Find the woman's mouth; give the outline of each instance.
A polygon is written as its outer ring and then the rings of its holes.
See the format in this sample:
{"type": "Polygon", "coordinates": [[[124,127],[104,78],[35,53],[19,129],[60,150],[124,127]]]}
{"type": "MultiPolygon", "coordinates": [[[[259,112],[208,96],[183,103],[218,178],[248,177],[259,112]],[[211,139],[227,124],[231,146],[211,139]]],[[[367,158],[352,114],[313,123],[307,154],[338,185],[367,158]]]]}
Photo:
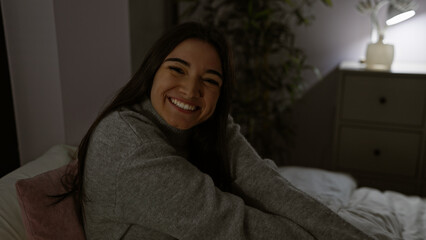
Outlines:
{"type": "Polygon", "coordinates": [[[180,109],[187,111],[195,111],[199,108],[197,106],[182,102],[174,98],[170,97],[168,98],[171,103],[180,109]]]}

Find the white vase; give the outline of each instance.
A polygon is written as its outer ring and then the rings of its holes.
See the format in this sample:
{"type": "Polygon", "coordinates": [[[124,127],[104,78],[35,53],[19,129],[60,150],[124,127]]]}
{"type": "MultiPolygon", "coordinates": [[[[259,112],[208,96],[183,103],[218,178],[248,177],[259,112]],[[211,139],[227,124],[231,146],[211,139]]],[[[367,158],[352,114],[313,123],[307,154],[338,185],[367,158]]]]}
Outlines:
{"type": "Polygon", "coordinates": [[[383,43],[383,36],[381,35],[376,43],[372,43],[368,44],[367,48],[366,57],[366,67],[367,69],[378,70],[390,70],[394,57],[394,46],[391,44],[387,44],[383,43]]]}

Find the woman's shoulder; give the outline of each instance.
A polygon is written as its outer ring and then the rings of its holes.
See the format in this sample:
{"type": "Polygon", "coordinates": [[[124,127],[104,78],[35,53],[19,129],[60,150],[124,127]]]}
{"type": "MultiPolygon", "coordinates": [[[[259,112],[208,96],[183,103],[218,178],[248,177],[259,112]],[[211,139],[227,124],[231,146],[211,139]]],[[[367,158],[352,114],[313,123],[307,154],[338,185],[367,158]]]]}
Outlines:
{"type": "Polygon", "coordinates": [[[117,141],[136,142],[140,143],[146,141],[150,141],[157,138],[162,138],[162,133],[154,123],[148,116],[144,115],[142,111],[139,111],[138,106],[133,106],[129,107],[124,107],[117,110],[111,113],[101,120],[96,129],[93,136],[117,141]]]}

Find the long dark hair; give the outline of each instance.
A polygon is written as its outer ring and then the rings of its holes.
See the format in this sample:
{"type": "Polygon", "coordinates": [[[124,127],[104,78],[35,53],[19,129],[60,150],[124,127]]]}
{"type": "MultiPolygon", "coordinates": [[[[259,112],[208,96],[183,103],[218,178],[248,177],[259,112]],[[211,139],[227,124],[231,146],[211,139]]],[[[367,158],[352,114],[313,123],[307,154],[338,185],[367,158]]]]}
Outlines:
{"type": "MultiPolygon", "coordinates": [[[[231,103],[231,93],[233,89],[234,73],[231,51],[227,42],[223,35],[214,28],[193,22],[189,22],[178,25],[166,33],[155,43],[146,56],[140,67],[127,84],[121,88],[113,100],[104,109],[98,116],[89,129],[78,146],[77,156],[78,162],[78,169],[77,173],[68,183],[64,183],[69,191],[65,194],[61,195],[62,199],[70,195],[74,195],[75,199],[82,208],[85,197],[83,186],[85,162],[91,136],[98,124],[110,113],[117,110],[122,107],[140,103],[146,98],[149,98],[154,76],[167,55],[179,44],[185,40],[191,38],[199,39],[207,42],[215,48],[220,58],[222,66],[223,83],[215,111],[209,119],[194,128],[194,133],[190,143],[192,145],[188,160],[202,171],[210,175],[218,187],[225,191],[229,189],[230,178],[229,167],[227,163],[226,130],[226,125],[231,103]]],[[[83,208],[79,211],[84,214],[83,208]]]]}

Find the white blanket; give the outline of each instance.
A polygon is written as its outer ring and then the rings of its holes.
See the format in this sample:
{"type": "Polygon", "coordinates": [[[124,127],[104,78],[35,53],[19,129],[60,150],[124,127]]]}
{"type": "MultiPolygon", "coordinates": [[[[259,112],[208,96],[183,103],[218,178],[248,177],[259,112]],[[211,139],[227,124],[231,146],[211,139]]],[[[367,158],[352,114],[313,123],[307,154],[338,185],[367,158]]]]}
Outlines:
{"type": "Polygon", "coordinates": [[[382,192],[376,189],[368,188],[356,188],[356,182],[349,175],[322,170],[309,168],[295,167],[280,167],[279,172],[295,186],[302,190],[326,205],[346,220],[377,239],[389,239],[396,240],[400,239],[409,240],[426,239],[426,199],[415,196],[407,196],[403,194],[390,191],[382,192]]]}
{"type": "Polygon", "coordinates": [[[381,239],[426,239],[426,201],[419,197],[411,196],[407,196],[400,193],[390,191],[382,192],[375,189],[367,188],[361,188],[355,190],[348,205],[339,210],[338,214],[356,226],[362,229],[366,232],[371,233],[381,239]]]}

